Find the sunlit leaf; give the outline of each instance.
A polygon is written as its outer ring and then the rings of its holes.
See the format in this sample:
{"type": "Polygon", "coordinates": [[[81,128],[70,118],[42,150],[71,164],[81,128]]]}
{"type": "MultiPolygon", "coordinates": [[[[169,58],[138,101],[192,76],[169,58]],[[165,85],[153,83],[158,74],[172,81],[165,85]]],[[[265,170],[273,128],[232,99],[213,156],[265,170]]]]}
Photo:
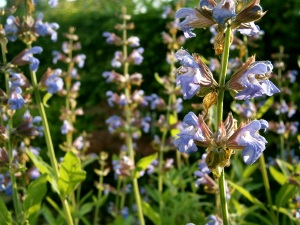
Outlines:
{"type": "Polygon", "coordinates": [[[0,218],[1,224],[13,225],[12,224],[12,219],[11,215],[6,206],[1,197],[0,198],[0,218]]]}
{"type": "Polygon", "coordinates": [[[76,215],[80,218],[87,214],[87,213],[91,212],[91,211],[94,207],[94,203],[90,202],[86,203],[80,206],[81,207],[77,210],[79,211],[76,211],[76,215]]]}
{"type": "Polygon", "coordinates": [[[142,158],[137,162],[136,167],[135,177],[139,178],[139,172],[146,169],[152,162],[152,161],[156,159],[158,154],[156,153],[153,154],[142,158]]]}
{"type": "Polygon", "coordinates": [[[29,157],[40,172],[41,174],[45,174],[49,175],[47,177],[48,181],[51,185],[54,191],[58,193],[58,187],[56,177],[55,179],[53,168],[45,162],[43,160],[40,156],[37,156],[32,153],[33,152],[28,151],[26,152],[29,157]]]}
{"type": "Polygon", "coordinates": [[[286,184],[283,185],[277,193],[276,196],[275,200],[275,204],[278,206],[285,206],[289,201],[292,196],[296,193],[297,189],[298,188],[294,185],[286,183],[286,184]]]}
{"type": "Polygon", "coordinates": [[[266,211],[267,211],[266,207],[264,205],[264,203],[263,203],[253,196],[252,197],[251,193],[242,187],[234,183],[229,180],[227,180],[228,184],[238,191],[240,193],[251,202],[258,205],[263,209],[266,211]]]}
{"type": "Polygon", "coordinates": [[[47,103],[49,99],[53,96],[51,93],[47,92],[44,96],[43,99],[43,103],[45,107],[49,107],[49,105],[47,103]]]}
{"type": "MultiPolygon", "coordinates": [[[[173,115],[171,114],[169,117],[169,124],[172,125],[176,124],[178,122],[177,118],[173,115]]],[[[174,128],[170,130],[171,136],[173,137],[177,135],[180,131],[179,129],[175,128],[174,128]]]]}
{"type": "Polygon", "coordinates": [[[280,168],[283,173],[286,177],[290,177],[291,175],[290,169],[291,170],[293,170],[293,166],[290,164],[282,160],[278,159],[276,159],[276,162],[277,164],[280,168]]]}
{"type": "Polygon", "coordinates": [[[67,152],[62,162],[60,170],[59,169],[60,175],[58,181],[58,185],[61,197],[62,196],[66,196],[73,192],[77,187],[79,183],[81,183],[86,177],[86,172],[82,170],[81,165],[80,159],[72,152],[67,152]]]}
{"type": "Polygon", "coordinates": [[[277,170],[272,166],[270,166],[270,172],[272,176],[278,183],[282,185],[286,183],[287,181],[287,177],[282,173],[277,170]]]}
{"type": "Polygon", "coordinates": [[[159,214],[154,210],[153,209],[150,204],[144,201],[142,201],[142,206],[144,215],[148,218],[153,222],[153,224],[157,225],[161,225],[161,220],[159,214]]]}
{"type": "Polygon", "coordinates": [[[159,84],[163,85],[164,84],[162,79],[161,78],[158,73],[155,73],[154,75],[155,79],[159,84]]]}
{"type": "Polygon", "coordinates": [[[24,208],[24,213],[26,217],[26,218],[29,222],[29,224],[36,224],[36,222],[40,213],[41,204],[44,197],[47,191],[46,182],[47,184],[47,174],[44,174],[39,177],[30,183],[29,187],[28,187],[23,206],[24,208]]]}
{"type": "Polygon", "coordinates": [[[256,118],[259,119],[264,115],[273,104],[274,100],[274,97],[269,97],[265,103],[260,107],[259,108],[259,109],[256,115],[256,118]]]}
{"type": "Polygon", "coordinates": [[[257,169],[259,165],[260,164],[255,163],[257,164],[248,165],[246,166],[243,172],[243,173],[242,177],[245,178],[251,177],[251,176],[257,169]]]}
{"type": "Polygon", "coordinates": [[[296,222],[298,221],[299,223],[299,219],[294,216],[291,211],[292,210],[290,210],[286,208],[275,206],[273,208],[274,210],[279,212],[289,217],[289,219],[294,220],[292,221],[296,222]]]}

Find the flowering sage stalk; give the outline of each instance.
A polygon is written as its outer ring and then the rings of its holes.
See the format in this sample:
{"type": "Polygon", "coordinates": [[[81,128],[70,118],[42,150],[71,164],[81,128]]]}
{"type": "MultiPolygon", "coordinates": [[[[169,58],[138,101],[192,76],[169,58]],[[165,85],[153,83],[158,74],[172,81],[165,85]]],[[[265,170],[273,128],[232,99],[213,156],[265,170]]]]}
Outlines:
{"type": "Polygon", "coordinates": [[[259,4],[259,0],[254,0],[237,13],[235,9],[237,4],[235,0],[222,0],[218,2],[211,0],[200,0],[199,7],[194,9],[184,8],[178,10],[176,17],[185,19],[178,24],[180,28],[188,39],[197,36],[191,31],[195,28],[206,28],[215,25],[217,33],[213,42],[215,54],[222,54],[222,59],[221,72],[218,82],[215,80],[210,70],[201,60],[197,54],[190,55],[186,50],[182,49],[178,50],[175,55],[182,65],[176,72],[177,78],[176,77],[177,84],[181,89],[184,99],[189,99],[197,96],[204,97],[203,102],[205,116],[198,116],[191,112],[184,117],[183,124],[183,128],[174,143],[180,152],[192,153],[198,150],[198,147],[205,147],[207,155],[205,160],[208,167],[212,172],[215,179],[219,179],[219,185],[223,219],[223,224],[229,224],[228,212],[226,199],[224,171],[224,167],[229,165],[231,156],[237,151],[241,151],[242,158],[246,164],[253,164],[259,157],[266,148],[266,139],[259,134],[258,130],[264,130],[268,128],[268,122],[264,120],[254,120],[238,125],[231,112],[225,121],[223,121],[223,102],[225,91],[228,91],[234,99],[244,100],[266,95],[270,96],[280,91],[269,79],[273,66],[269,61],[256,62],[254,56],[250,57],[247,62],[234,73],[229,81],[225,83],[227,71],[229,54],[229,49],[233,39],[233,31],[237,30],[242,33],[250,36],[259,32],[259,27],[253,23],[260,19],[265,14],[259,4]],[[210,107],[217,104],[217,109],[216,128],[214,132],[205,122],[210,107]]]}

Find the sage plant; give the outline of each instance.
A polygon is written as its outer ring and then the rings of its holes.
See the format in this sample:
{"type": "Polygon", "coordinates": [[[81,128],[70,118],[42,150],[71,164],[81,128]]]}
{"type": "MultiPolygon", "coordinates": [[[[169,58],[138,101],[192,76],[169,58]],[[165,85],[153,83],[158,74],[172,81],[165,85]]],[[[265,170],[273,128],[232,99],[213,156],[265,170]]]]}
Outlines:
{"type": "Polygon", "coordinates": [[[207,155],[205,161],[208,167],[212,172],[215,178],[219,183],[219,190],[222,210],[223,224],[229,224],[228,208],[226,198],[224,168],[229,165],[231,156],[233,153],[240,151],[244,162],[247,164],[254,164],[266,148],[267,140],[259,134],[258,130],[264,130],[268,128],[268,122],[263,119],[240,123],[239,127],[231,112],[223,122],[223,113],[224,97],[225,93],[229,93],[234,99],[245,100],[265,95],[270,96],[279,92],[279,90],[269,79],[273,67],[270,61],[256,61],[254,56],[250,57],[226,82],[226,78],[230,48],[233,38],[235,30],[250,36],[259,32],[259,28],[254,22],[262,18],[265,14],[260,5],[258,0],[253,0],[237,13],[236,10],[236,0],[222,0],[218,2],[214,1],[200,0],[199,6],[195,9],[187,8],[182,8],[177,11],[176,18],[184,18],[179,24],[180,29],[184,32],[186,38],[191,38],[196,36],[192,29],[199,28],[205,28],[217,25],[217,33],[213,42],[215,54],[222,54],[221,68],[218,83],[214,78],[212,73],[202,60],[198,54],[190,55],[186,50],[182,49],[178,50],[175,55],[182,65],[176,72],[176,77],[177,85],[181,87],[182,94],[184,99],[190,99],[196,96],[203,97],[203,104],[207,115],[199,116],[192,112],[188,113],[183,120],[183,129],[178,135],[178,139],[175,140],[175,145],[180,152],[192,153],[198,150],[198,146],[206,148],[207,155]],[[215,103],[217,112],[216,122],[217,126],[215,130],[210,129],[205,120],[209,112],[208,109],[214,105],[215,103]]]}
{"type": "MultiPolygon", "coordinates": [[[[28,105],[32,92],[34,95],[34,100],[40,115],[39,119],[32,118],[28,112],[25,116],[23,124],[19,125],[16,131],[12,127],[12,118],[8,118],[9,124],[8,133],[9,165],[12,165],[13,159],[12,149],[13,151],[12,140],[14,132],[24,133],[28,133],[32,135],[36,134],[34,123],[41,121],[43,126],[43,132],[46,143],[48,156],[50,157],[51,166],[46,163],[36,154],[28,149],[26,153],[42,175],[36,181],[31,183],[26,193],[26,198],[24,202],[19,199],[17,184],[14,177],[16,172],[11,170],[12,188],[16,220],[18,224],[24,224],[26,219],[30,221],[37,219],[36,209],[39,209],[43,198],[46,193],[46,182],[49,181],[53,189],[58,195],[61,201],[63,208],[64,219],[68,225],[73,225],[73,220],[69,205],[68,195],[75,190],[79,182],[85,178],[85,172],[77,167],[80,163],[74,154],[66,154],[62,163],[63,164],[59,169],[53,145],[45,109],[45,101],[42,100],[41,91],[47,91],[48,95],[51,95],[62,89],[64,83],[60,77],[61,73],[61,69],[48,69],[40,81],[38,81],[37,76],[40,60],[34,55],[42,53],[43,49],[38,46],[34,46],[35,41],[42,36],[50,36],[53,42],[57,40],[57,30],[60,26],[56,23],[43,22],[43,15],[39,14],[36,18],[33,1],[19,1],[19,4],[23,3],[25,10],[23,19],[9,15],[2,31],[2,56],[5,67],[3,70],[6,75],[8,95],[7,106],[12,113],[28,105]],[[22,41],[26,48],[8,63],[5,56],[7,50],[6,45],[9,45],[8,41],[13,42],[18,40],[22,41]],[[29,70],[30,82],[23,70],[24,66],[29,66],[29,70]],[[38,188],[40,195],[33,195],[34,188],[38,188]],[[76,180],[76,183],[65,182],[68,180],[76,180]],[[33,210],[32,202],[36,202],[35,210],[33,210]],[[8,83],[11,78],[11,85],[8,83]],[[71,178],[74,174],[76,177],[71,178]]],[[[49,4],[54,7],[57,1],[50,1],[49,4]]]]}
{"type": "MultiPolygon", "coordinates": [[[[118,179],[118,190],[120,190],[120,179],[131,179],[137,208],[138,219],[141,225],[145,224],[142,208],[142,203],[139,191],[138,180],[140,176],[140,172],[144,169],[156,158],[156,153],[149,157],[153,160],[143,160],[143,157],[139,162],[135,163],[135,144],[134,140],[138,139],[142,134],[141,130],[145,132],[149,132],[149,126],[150,118],[142,114],[140,108],[149,105],[145,98],[143,90],[134,89],[134,86],[140,86],[142,79],[142,75],[138,73],[129,74],[129,69],[130,65],[140,65],[143,60],[142,54],[144,50],[140,45],[138,37],[134,36],[128,37],[126,32],[134,28],[133,23],[127,23],[131,16],[126,14],[126,8],[123,6],[121,18],[124,23],[115,25],[116,29],[122,32],[122,37],[119,37],[117,34],[109,32],[104,32],[103,35],[108,43],[111,44],[122,47],[122,51],[116,51],[111,64],[116,70],[103,72],[103,76],[108,83],[113,83],[117,86],[118,93],[109,90],[106,94],[108,98],[107,101],[110,107],[119,107],[119,114],[110,116],[106,121],[109,131],[112,133],[118,134],[125,141],[124,150],[120,154],[120,158],[114,161],[116,178],[118,179]],[[119,67],[123,69],[122,74],[117,71],[119,67]],[[128,53],[129,47],[133,48],[130,54],[128,53]],[[148,161],[148,163],[142,163],[148,161]]],[[[120,201],[116,200],[115,208],[122,211],[124,205],[120,205],[120,201]]],[[[123,194],[121,198],[125,198],[123,194]]]]}

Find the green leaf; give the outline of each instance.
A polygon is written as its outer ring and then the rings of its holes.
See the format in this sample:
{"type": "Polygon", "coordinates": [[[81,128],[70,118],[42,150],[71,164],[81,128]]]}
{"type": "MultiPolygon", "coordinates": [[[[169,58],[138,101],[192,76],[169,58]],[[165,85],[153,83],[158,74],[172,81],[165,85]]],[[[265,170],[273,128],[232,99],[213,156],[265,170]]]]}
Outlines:
{"type": "Polygon", "coordinates": [[[78,184],[82,182],[86,177],[86,172],[82,170],[81,166],[81,162],[79,158],[72,152],[67,152],[65,156],[61,165],[60,172],[59,170],[60,174],[58,181],[58,185],[60,196],[61,196],[65,197],[71,193],[77,188],[78,184]]]}
{"type": "Polygon", "coordinates": [[[28,220],[30,225],[36,224],[36,222],[40,213],[41,204],[44,197],[47,191],[46,182],[47,184],[47,174],[44,174],[39,177],[30,183],[29,187],[28,187],[26,195],[23,206],[24,206],[24,211],[26,219],[28,220]]]}
{"type": "Polygon", "coordinates": [[[158,155],[159,154],[155,153],[153,154],[142,158],[137,162],[136,167],[135,177],[138,178],[139,176],[139,172],[146,169],[148,165],[149,165],[153,162],[152,161],[156,159],[158,155]]]}
{"type": "Polygon", "coordinates": [[[274,101],[274,97],[269,97],[265,103],[260,107],[256,115],[256,118],[259,119],[265,114],[263,113],[266,113],[268,109],[272,106],[274,101]]]}
{"type": "Polygon", "coordinates": [[[276,162],[285,176],[287,177],[291,177],[291,174],[289,170],[293,170],[293,166],[290,164],[282,160],[278,159],[276,159],[276,162]]]}
{"type": "Polygon", "coordinates": [[[48,206],[43,205],[41,211],[41,212],[43,215],[43,216],[48,224],[57,224],[57,223],[54,216],[53,215],[52,211],[47,207],[48,206]]]}
{"type": "Polygon", "coordinates": [[[12,225],[12,219],[11,215],[6,206],[1,197],[0,198],[0,221],[1,225],[3,224],[4,225],[12,225]]]}
{"type": "Polygon", "coordinates": [[[267,211],[267,210],[263,203],[256,198],[251,195],[251,193],[242,187],[234,183],[229,180],[227,180],[228,184],[238,191],[239,192],[246,198],[251,202],[259,206],[264,210],[267,211]]]}
{"type": "Polygon", "coordinates": [[[155,225],[161,225],[161,219],[158,213],[153,210],[150,204],[144,201],[142,201],[142,206],[144,215],[150,219],[155,225]]]}
{"type": "Polygon", "coordinates": [[[80,206],[79,210],[76,211],[75,214],[76,212],[76,217],[82,218],[85,214],[89,213],[94,207],[94,203],[93,202],[90,202],[86,203],[80,206]]]}
{"type": "Polygon", "coordinates": [[[45,107],[49,107],[49,105],[47,103],[49,99],[53,96],[51,93],[47,92],[44,96],[43,99],[43,103],[45,107]]]}
{"type": "Polygon", "coordinates": [[[278,206],[285,206],[289,201],[295,193],[297,191],[297,187],[291,184],[286,183],[286,184],[283,185],[277,193],[275,199],[275,204],[278,206]]]}
{"type": "Polygon", "coordinates": [[[274,223],[266,216],[256,212],[252,212],[251,214],[257,217],[258,219],[259,217],[260,222],[259,220],[260,224],[269,225],[273,225],[274,223]]]}
{"type": "Polygon", "coordinates": [[[280,184],[282,185],[286,183],[287,181],[287,177],[282,173],[277,170],[272,166],[270,166],[270,173],[275,180],[280,184]]]}
{"type": "Polygon", "coordinates": [[[100,208],[106,201],[108,197],[108,195],[104,195],[99,199],[95,196],[92,197],[93,199],[94,204],[98,207],[100,208]]]}
{"type": "Polygon", "coordinates": [[[158,73],[155,73],[154,75],[155,79],[159,84],[163,85],[164,84],[162,79],[161,78],[158,73]]]}
{"type": "Polygon", "coordinates": [[[86,159],[82,162],[82,168],[84,168],[95,161],[98,160],[98,157],[90,157],[86,159]]]}
{"type": "Polygon", "coordinates": [[[59,193],[57,182],[57,181],[54,174],[53,168],[45,162],[43,160],[40,156],[37,156],[30,152],[30,151],[26,151],[27,154],[34,164],[37,167],[41,174],[45,174],[49,175],[47,177],[48,181],[51,185],[53,189],[56,193],[59,193]]]}
{"type": "MultiPolygon", "coordinates": [[[[169,124],[172,125],[176,124],[178,122],[177,118],[173,115],[171,114],[169,117],[169,124]]],[[[173,137],[177,135],[180,131],[180,129],[179,129],[174,128],[170,130],[171,136],[173,137]]]]}
{"type": "MultiPolygon", "coordinates": [[[[286,208],[274,206],[273,207],[274,210],[279,212],[289,217],[289,219],[290,219],[295,222],[298,222],[296,221],[300,222],[299,221],[299,219],[294,216],[292,212],[292,210],[286,208]]],[[[297,224],[299,223],[297,223],[295,223],[297,224]]]]}
{"type": "Polygon", "coordinates": [[[255,163],[256,164],[248,165],[246,166],[243,172],[242,178],[243,176],[243,178],[247,178],[251,176],[257,169],[259,164],[255,163]]]}

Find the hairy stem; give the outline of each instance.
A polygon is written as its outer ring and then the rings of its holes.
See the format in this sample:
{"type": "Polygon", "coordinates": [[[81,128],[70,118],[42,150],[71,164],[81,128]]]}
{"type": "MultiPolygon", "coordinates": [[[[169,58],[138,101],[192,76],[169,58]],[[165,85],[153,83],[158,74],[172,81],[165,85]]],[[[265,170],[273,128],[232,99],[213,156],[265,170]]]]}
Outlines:
{"type": "MultiPolygon", "coordinates": [[[[38,89],[37,86],[37,81],[35,72],[31,71],[30,73],[31,75],[31,79],[32,85],[34,89],[35,99],[36,97],[36,103],[38,107],[39,112],[42,119],[42,122],[44,130],[44,134],[48,151],[48,155],[50,159],[51,165],[54,171],[55,180],[58,181],[59,175],[58,165],[55,153],[51,136],[47,118],[43,103],[38,89]]],[[[71,213],[67,199],[66,199],[61,196],[60,197],[61,201],[64,209],[68,225],[73,225],[73,220],[71,214],[71,213]]]]}
{"type": "MultiPolygon", "coordinates": [[[[129,79],[129,63],[125,60],[123,71],[125,78],[127,78],[127,83],[125,89],[125,95],[127,102],[127,103],[124,108],[125,112],[126,126],[127,133],[125,141],[129,155],[129,156],[132,161],[134,165],[135,163],[134,157],[133,142],[132,137],[131,118],[132,114],[130,106],[131,86],[129,79]]],[[[137,209],[140,225],[145,225],[143,213],[142,208],[141,199],[139,191],[139,187],[137,177],[133,175],[133,188],[137,209]]],[[[123,53],[124,59],[128,59],[127,42],[127,33],[126,12],[126,8],[124,7],[122,8],[123,20],[123,53]]]]}
{"type": "MultiPolygon", "coordinates": [[[[95,207],[94,222],[93,224],[97,225],[96,224],[98,223],[99,219],[98,220],[99,214],[99,207],[98,203],[100,200],[102,196],[103,188],[102,190],[103,184],[103,174],[99,175],[99,181],[98,186],[99,184],[97,199],[97,203],[95,207]]],[[[104,162],[100,163],[100,171],[104,171],[104,163],[102,163],[104,162]]]]}
{"type": "MultiPolygon", "coordinates": [[[[220,88],[218,93],[217,112],[217,126],[222,122],[223,118],[223,108],[224,92],[224,88],[225,82],[228,63],[229,54],[230,40],[231,31],[230,27],[228,27],[225,34],[225,39],[224,50],[222,56],[222,60],[221,73],[219,78],[219,82],[220,88]]],[[[222,210],[223,224],[225,225],[229,225],[228,210],[228,208],[226,198],[226,193],[225,186],[226,188],[224,170],[223,170],[220,177],[219,178],[218,183],[219,181],[219,190],[221,206],[222,210]]]]}
{"type": "MultiPolygon", "coordinates": [[[[13,157],[12,137],[11,135],[13,127],[13,120],[12,116],[11,116],[8,121],[7,127],[8,131],[8,141],[6,145],[7,151],[8,151],[9,161],[9,168],[10,166],[9,172],[12,185],[12,194],[13,202],[17,220],[21,219],[21,215],[23,214],[21,208],[21,202],[19,201],[17,188],[17,184],[13,167],[12,169],[13,157]]],[[[4,67],[6,67],[7,63],[6,54],[6,45],[2,41],[1,44],[2,59],[4,67]]],[[[5,71],[5,83],[7,96],[9,97],[10,93],[9,82],[9,75],[7,71],[5,71]]]]}

